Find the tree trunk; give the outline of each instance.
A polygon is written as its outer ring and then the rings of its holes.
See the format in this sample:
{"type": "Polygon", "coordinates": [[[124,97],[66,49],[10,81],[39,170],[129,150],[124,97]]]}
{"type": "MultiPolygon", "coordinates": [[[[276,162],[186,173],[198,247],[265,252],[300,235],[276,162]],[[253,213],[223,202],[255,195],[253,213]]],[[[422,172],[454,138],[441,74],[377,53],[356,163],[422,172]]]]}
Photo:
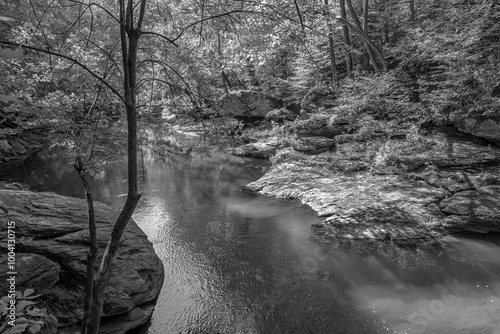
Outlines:
{"type": "Polygon", "coordinates": [[[229,92],[228,86],[230,88],[232,86],[227,76],[227,75],[224,70],[221,70],[221,77],[223,85],[224,90],[227,95],[229,92]]]}
{"type": "Polygon", "coordinates": [[[73,166],[78,173],[82,183],[87,203],[89,234],[89,252],[87,256],[87,265],[86,278],[84,290],[85,294],[84,311],[81,328],[81,333],[86,334],[90,319],[91,310],[94,298],[93,286],[94,282],[97,258],[98,250],[96,231],[93,198],[88,183],[85,178],[85,168],[80,157],[77,158],[73,166]]]}
{"type": "MultiPolygon", "coordinates": [[[[351,50],[352,48],[352,44],[350,40],[349,31],[347,26],[346,25],[342,25],[343,34],[345,47],[346,47],[345,54],[346,67],[347,71],[347,75],[350,76],[353,68],[353,63],[351,50]]],[[[341,17],[345,20],[347,20],[347,16],[345,4],[345,0],[340,0],[341,17]]]]}
{"type": "Polygon", "coordinates": [[[305,28],[301,12],[297,0],[294,0],[294,2],[298,16],[300,21],[302,31],[305,35],[305,28]]]}
{"type": "Polygon", "coordinates": [[[224,65],[222,61],[220,59],[222,59],[222,46],[220,34],[218,33],[217,35],[218,39],[218,43],[217,45],[219,58],[219,64],[221,72],[221,78],[223,85],[224,90],[227,95],[229,92],[229,88],[233,87],[232,86],[230,81],[229,80],[227,75],[224,70],[224,65]]]}
{"type": "Polygon", "coordinates": [[[250,85],[256,87],[260,85],[259,81],[258,81],[255,67],[253,64],[251,57],[250,56],[246,58],[247,65],[246,65],[250,81],[250,85]]]}
{"type": "MultiPolygon", "coordinates": [[[[339,80],[337,70],[335,52],[334,47],[333,34],[333,30],[332,25],[330,21],[330,15],[328,12],[327,16],[328,35],[329,49],[331,66],[332,76],[333,81],[336,87],[339,87],[339,80]]],[[[324,0],[325,7],[329,6],[328,5],[328,0],[324,0]]]]}
{"type": "MultiPolygon", "coordinates": [[[[369,4],[369,0],[364,0],[363,3],[363,20],[362,18],[363,24],[362,29],[365,34],[368,34],[368,16],[369,4]]],[[[364,53],[363,56],[363,63],[365,70],[369,70],[370,61],[370,57],[369,52],[371,51],[367,50],[371,47],[368,46],[368,48],[364,53]]]]}
{"type": "MultiPolygon", "coordinates": [[[[388,71],[388,66],[387,61],[386,61],[380,48],[377,47],[363,31],[355,27],[350,23],[348,21],[344,20],[341,18],[335,18],[343,24],[344,24],[349,27],[349,29],[360,37],[363,41],[365,43],[370,47],[371,52],[368,53],[370,54],[372,58],[371,59],[375,60],[374,56],[373,51],[377,53],[377,54],[380,58],[380,60],[384,69],[384,71],[388,71]]],[[[378,71],[378,66],[377,68],[376,63],[374,60],[374,63],[376,71],[378,71]]]]}
{"type": "Polygon", "coordinates": [[[146,0],[142,0],[140,6],[136,29],[134,28],[133,11],[134,9],[132,0],[128,0],[127,6],[125,8],[125,0],[119,0],[120,14],[120,30],[121,48],[124,73],[124,97],[127,116],[128,140],[127,139],[128,169],[128,193],[126,201],[113,227],[113,229],[102,258],[101,264],[94,284],[92,304],[87,327],[81,333],[90,334],[97,334],[99,329],[100,321],[102,314],[105,290],[108,283],[111,272],[111,265],[114,259],[123,233],[130,219],[141,196],[138,194],[137,177],[137,118],[136,95],[136,73],[138,45],[141,34],[141,28],[145,11],[146,0]]]}
{"type": "Polygon", "coordinates": [[[330,56],[331,65],[332,77],[335,84],[335,86],[339,87],[339,80],[337,72],[336,61],[333,38],[331,33],[330,33],[328,38],[329,42],[329,46],[330,56]]]}
{"type": "Polygon", "coordinates": [[[415,4],[414,0],[410,0],[409,2],[410,16],[410,21],[413,22],[415,21],[415,4]]]}
{"type": "MultiPolygon", "coordinates": [[[[368,36],[361,24],[361,23],[356,13],[353,5],[351,0],[346,0],[349,8],[349,11],[357,28],[359,31],[358,35],[363,38],[364,37],[363,42],[364,48],[365,50],[363,54],[363,67],[368,71],[370,60],[373,67],[376,72],[378,72],[379,68],[375,59],[375,56],[372,48],[367,40],[365,40],[368,36]],[[364,32],[364,36],[360,34],[364,32]]],[[[387,70],[386,68],[385,61],[382,56],[381,60],[385,70],[387,70]]],[[[368,23],[367,19],[363,21],[363,25],[368,23]]],[[[381,55],[381,52],[375,48],[376,52],[381,55]]],[[[346,19],[344,24],[348,24],[346,19]]],[[[363,13],[364,16],[364,10],[363,13]]]]}

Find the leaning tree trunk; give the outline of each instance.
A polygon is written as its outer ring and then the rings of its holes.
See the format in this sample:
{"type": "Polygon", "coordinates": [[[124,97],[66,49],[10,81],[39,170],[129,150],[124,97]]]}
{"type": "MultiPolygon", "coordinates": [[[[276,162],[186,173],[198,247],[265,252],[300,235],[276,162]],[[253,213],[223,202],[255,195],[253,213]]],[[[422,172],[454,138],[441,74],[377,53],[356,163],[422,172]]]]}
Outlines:
{"type": "Polygon", "coordinates": [[[100,322],[102,315],[104,300],[104,294],[111,272],[111,265],[114,259],[123,233],[130,219],[141,196],[138,192],[137,179],[137,117],[136,94],[136,72],[138,45],[141,34],[141,28],[144,16],[146,0],[142,0],[139,11],[137,25],[134,29],[133,9],[133,0],[128,0],[127,6],[125,6],[125,0],[119,0],[120,16],[120,30],[121,48],[124,73],[124,98],[127,117],[128,137],[127,145],[128,165],[128,193],[126,201],[115,223],[109,240],[105,249],[99,269],[93,287],[93,295],[89,318],[87,326],[82,332],[84,334],[97,334],[99,329],[100,322]]]}
{"type": "Polygon", "coordinates": [[[87,258],[87,263],[86,280],[84,290],[85,295],[84,306],[84,313],[81,328],[81,333],[86,333],[86,328],[88,327],[90,320],[91,307],[93,303],[94,294],[93,290],[97,259],[98,252],[97,235],[95,222],[94,203],[91,191],[88,183],[85,177],[85,167],[80,157],[78,155],[73,166],[78,173],[82,183],[87,204],[90,248],[87,258]]]}
{"type": "MultiPolygon", "coordinates": [[[[368,34],[368,16],[369,4],[369,0],[364,0],[363,3],[363,18],[362,20],[363,24],[362,29],[365,34],[368,34]]],[[[363,64],[365,69],[367,70],[369,69],[370,61],[370,52],[368,49],[371,47],[368,47],[367,52],[364,52],[363,57],[363,64]]],[[[375,63],[373,58],[371,63],[375,63]]]]}
{"type": "MultiPolygon", "coordinates": [[[[329,49],[331,66],[332,76],[333,81],[336,87],[339,87],[339,80],[337,70],[335,52],[334,48],[333,33],[333,29],[332,25],[330,21],[330,15],[327,10],[327,21],[328,35],[329,49]]],[[[325,7],[328,7],[328,0],[324,0],[325,7]]]]}
{"type": "Polygon", "coordinates": [[[414,0],[410,0],[409,3],[410,17],[410,21],[413,22],[415,21],[415,4],[414,0]]]}
{"type": "MultiPolygon", "coordinates": [[[[350,39],[348,27],[346,25],[342,25],[342,29],[343,33],[345,48],[345,59],[346,63],[347,75],[350,76],[353,69],[353,63],[351,50],[352,48],[352,44],[350,39]]],[[[340,0],[340,5],[341,15],[342,19],[347,20],[346,8],[345,4],[345,0],[340,0]]]]}
{"type": "MultiPolygon", "coordinates": [[[[378,72],[379,68],[375,59],[374,51],[372,47],[373,43],[372,42],[370,46],[370,41],[366,40],[367,36],[368,38],[367,32],[368,28],[363,28],[359,19],[356,13],[353,5],[351,0],[346,0],[348,5],[351,16],[358,30],[358,34],[363,40],[364,49],[363,57],[364,61],[363,62],[364,68],[367,69],[370,61],[375,71],[378,72]]],[[[367,18],[363,20],[363,25],[368,24],[368,20],[367,18]]],[[[381,60],[385,70],[385,65],[383,55],[381,60]]],[[[379,57],[382,54],[375,48],[376,52],[379,53],[379,57]]],[[[344,20],[344,24],[347,24],[349,27],[347,20],[344,20]]],[[[365,12],[363,8],[363,16],[365,12]]]]}

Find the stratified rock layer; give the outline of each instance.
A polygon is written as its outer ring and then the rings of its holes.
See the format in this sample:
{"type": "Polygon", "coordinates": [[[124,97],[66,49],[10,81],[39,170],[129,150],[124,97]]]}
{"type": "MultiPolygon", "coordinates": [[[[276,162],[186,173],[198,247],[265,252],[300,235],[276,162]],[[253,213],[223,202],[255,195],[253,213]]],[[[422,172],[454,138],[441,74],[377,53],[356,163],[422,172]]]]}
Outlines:
{"type": "MultiPolygon", "coordinates": [[[[451,143],[461,149],[450,150],[449,156],[441,156],[438,164],[446,170],[439,171],[410,173],[405,175],[389,175],[374,174],[366,171],[345,173],[322,167],[311,167],[302,161],[285,160],[277,164],[260,179],[247,185],[250,190],[280,198],[297,199],[309,206],[325,219],[324,223],[312,226],[316,233],[331,238],[346,240],[360,239],[391,240],[403,243],[414,243],[418,240],[427,240],[453,232],[465,231],[486,233],[500,231],[500,167],[490,165],[499,159],[499,150],[461,143],[451,143]]],[[[405,157],[409,161],[434,161],[431,151],[427,156],[422,155],[405,157]]]]}
{"type": "Polygon", "coordinates": [[[277,148],[277,144],[269,143],[258,142],[256,143],[252,143],[241,146],[232,150],[232,154],[239,156],[242,156],[263,159],[267,159],[274,155],[277,148]]]}
{"type": "MultiPolygon", "coordinates": [[[[21,287],[34,288],[36,293],[43,293],[41,300],[58,319],[60,330],[73,326],[82,319],[83,289],[86,271],[86,258],[88,251],[87,207],[84,200],[61,196],[51,193],[38,193],[22,190],[12,190],[0,189],[0,207],[2,232],[0,242],[5,243],[7,236],[5,229],[9,221],[15,222],[17,279],[21,287]]],[[[108,324],[117,322],[112,319],[120,319],[120,327],[103,326],[100,333],[122,333],[147,321],[153,310],[151,302],[158,296],[163,282],[164,274],[163,266],[143,231],[131,219],[124,233],[112,269],[112,274],[105,295],[103,321],[108,324]]],[[[95,216],[99,248],[103,250],[112,230],[116,215],[107,205],[95,203],[95,216]]],[[[6,291],[6,280],[1,277],[0,286],[1,291],[6,291]]],[[[3,256],[2,264],[7,260],[3,256]]]]}

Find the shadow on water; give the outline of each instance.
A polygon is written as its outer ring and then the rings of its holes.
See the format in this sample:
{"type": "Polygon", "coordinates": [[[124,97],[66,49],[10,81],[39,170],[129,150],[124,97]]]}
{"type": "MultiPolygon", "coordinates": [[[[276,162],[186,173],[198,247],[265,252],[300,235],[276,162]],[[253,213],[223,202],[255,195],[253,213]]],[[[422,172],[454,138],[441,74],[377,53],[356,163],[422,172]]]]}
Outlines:
{"type": "MultiPolygon", "coordinates": [[[[148,236],[165,266],[165,281],[151,321],[134,332],[151,334],[190,333],[195,334],[214,333],[299,333],[360,333],[485,333],[500,333],[500,236],[480,238],[464,235],[451,237],[441,243],[415,247],[399,247],[391,243],[357,244],[341,247],[311,242],[311,225],[319,222],[319,218],[308,208],[293,202],[258,195],[243,191],[242,186],[262,175],[263,165],[251,160],[219,155],[209,158],[174,157],[167,161],[156,161],[150,156],[145,158],[144,176],[139,185],[144,195],[133,217],[148,236]]],[[[45,161],[32,172],[28,167],[26,180],[33,186],[71,196],[80,196],[71,169],[66,162],[45,161]],[[51,182],[42,181],[47,176],[51,182]]],[[[126,189],[124,163],[104,168],[92,185],[98,199],[116,207],[125,201],[121,195],[126,189]]]]}

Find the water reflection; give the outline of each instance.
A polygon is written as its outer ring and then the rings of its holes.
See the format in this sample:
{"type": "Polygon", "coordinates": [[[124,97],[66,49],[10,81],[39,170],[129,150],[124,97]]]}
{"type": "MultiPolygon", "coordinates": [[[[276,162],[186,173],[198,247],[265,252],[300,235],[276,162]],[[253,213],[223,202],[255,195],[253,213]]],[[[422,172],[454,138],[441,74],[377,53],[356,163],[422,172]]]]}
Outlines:
{"type": "MultiPolygon", "coordinates": [[[[133,217],[147,234],[165,265],[165,282],[151,322],[136,332],[153,334],[188,333],[198,334],[205,333],[260,333],[350,333],[354,334],[403,333],[500,333],[500,260],[499,253],[500,237],[478,238],[459,236],[437,244],[402,248],[390,243],[334,245],[315,242],[311,237],[310,225],[319,221],[312,211],[296,203],[243,192],[242,186],[260,176],[263,167],[244,159],[228,159],[221,155],[212,158],[196,159],[175,156],[166,162],[154,161],[153,157],[146,157],[140,188],[144,195],[133,217]]],[[[98,199],[118,207],[125,199],[119,196],[126,190],[124,163],[105,170],[92,185],[98,199]]],[[[37,183],[38,187],[69,195],[75,193],[75,180],[71,187],[37,183]]],[[[61,167],[44,165],[47,170],[54,167],[62,184],[68,183],[61,167]]],[[[37,180],[41,180],[40,171],[28,171],[37,180]]]]}

